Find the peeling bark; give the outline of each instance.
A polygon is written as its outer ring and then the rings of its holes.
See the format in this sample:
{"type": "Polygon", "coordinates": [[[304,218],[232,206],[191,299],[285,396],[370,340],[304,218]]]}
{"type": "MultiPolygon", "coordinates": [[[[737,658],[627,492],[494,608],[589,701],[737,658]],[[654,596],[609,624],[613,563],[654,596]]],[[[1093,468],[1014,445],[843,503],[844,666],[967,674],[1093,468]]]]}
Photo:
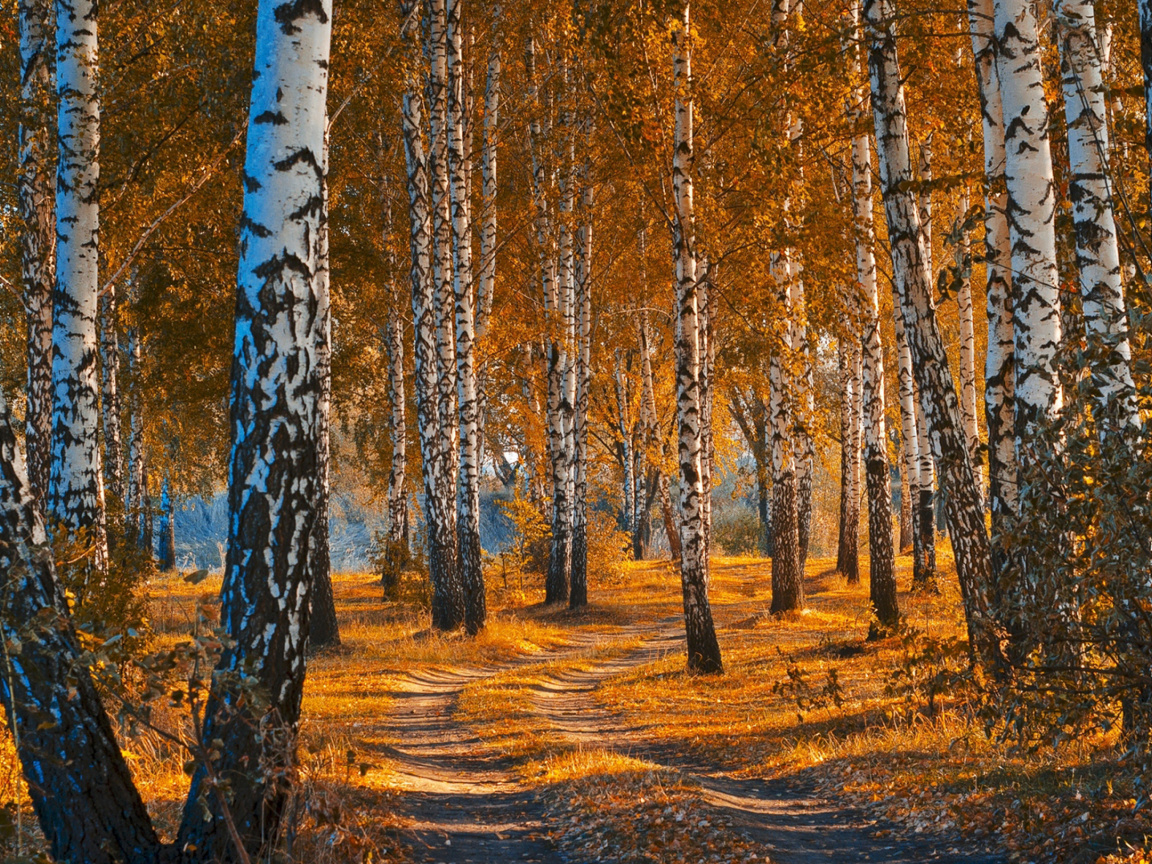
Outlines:
{"type": "Polygon", "coordinates": [[[928,419],[933,451],[940,468],[946,499],[949,531],[952,541],[971,644],[984,659],[994,660],[999,653],[988,614],[987,593],[991,580],[990,550],[971,461],[963,436],[958,402],[936,318],[926,259],[926,249],[911,184],[912,176],[904,95],[893,28],[893,11],[889,0],[865,0],[863,6],[869,58],[873,115],[879,159],[881,186],[893,262],[894,284],[909,346],[923,410],[928,419]]]}
{"type": "Polygon", "coordinates": [[[689,5],[686,1],[672,25],[673,75],[675,99],[674,152],[672,176],[675,204],[673,246],[676,276],[676,353],[681,573],[689,670],[714,674],[724,671],[708,598],[709,569],[703,475],[702,393],[700,388],[701,336],[693,190],[693,104],[691,94],[691,31],[689,5]]]}
{"type": "Polygon", "coordinates": [[[55,573],[51,551],[31,493],[4,396],[0,392],[0,577],[4,609],[0,621],[4,643],[5,674],[0,677],[0,687],[9,727],[13,730],[30,799],[54,860],[103,864],[155,860],[161,847],[86,664],[85,655],[67,613],[68,604],[55,573]]]}
{"type": "Polygon", "coordinates": [[[55,214],[55,178],[53,172],[54,127],[52,81],[54,62],[52,31],[54,24],[54,0],[20,0],[17,9],[20,55],[19,204],[22,223],[20,237],[22,289],[26,313],[27,399],[25,430],[30,488],[37,511],[44,515],[51,473],[53,288],[55,281],[56,237],[55,214]]]}
{"type": "Polygon", "coordinates": [[[53,349],[52,372],[53,407],[52,462],[48,507],[49,515],[70,534],[83,532],[92,549],[90,563],[99,572],[107,567],[104,493],[99,436],[99,399],[97,373],[98,266],[100,105],[97,90],[98,61],[97,10],[96,0],[57,0],[56,48],[59,146],[56,191],[57,270],[53,302],[53,349]]]}
{"type": "Polygon", "coordinates": [[[209,771],[201,764],[193,776],[190,801],[204,800],[207,816],[197,805],[187,808],[176,842],[182,850],[192,843],[203,860],[235,861],[238,855],[225,824],[217,777],[229,783],[227,808],[249,856],[258,856],[275,842],[293,773],[295,741],[305,675],[305,651],[311,595],[310,550],[319,522],[323,371],[315,334],[324,313],[323,189],[327,83],[331,28],[331,0],[288,6],[260,0],[257,15],[255,66],[249,112],[231,402],[232,449],[229,462],[229,532],[224,580],[221,592],[222,624],[230,641],[221,657],[205,714],[202,744],[221,753],[209,771]],[[266,705],[241,697],[245,680],[265,693],[266,705]]]}

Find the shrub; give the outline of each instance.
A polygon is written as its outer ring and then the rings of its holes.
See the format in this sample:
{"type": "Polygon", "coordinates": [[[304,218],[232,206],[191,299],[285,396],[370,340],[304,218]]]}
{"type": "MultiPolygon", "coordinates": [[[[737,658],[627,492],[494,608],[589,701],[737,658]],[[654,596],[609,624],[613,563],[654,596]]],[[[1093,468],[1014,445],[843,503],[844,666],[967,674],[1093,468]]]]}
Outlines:
{"type": "Polygon", "coordinates": [[[747,507],[730,507],[715,514],[712,530],[712,540],[715,553],[733,556],[749,556],[758,554],[761,530],[757,513],[747,507]]]}

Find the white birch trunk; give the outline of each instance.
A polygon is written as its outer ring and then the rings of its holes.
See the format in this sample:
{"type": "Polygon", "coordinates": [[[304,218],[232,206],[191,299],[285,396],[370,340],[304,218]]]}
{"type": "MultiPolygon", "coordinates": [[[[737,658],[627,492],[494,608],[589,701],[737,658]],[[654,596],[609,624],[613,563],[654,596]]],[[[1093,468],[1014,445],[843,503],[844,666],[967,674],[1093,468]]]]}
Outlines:
{"type": "Polygon", "coordinates": [[[95,0],[57,0],[56,46],[59,156],[56,191],[57,270],[54,297],[52,384],[53,400],[52,462],[48,512],[70,533],[83,532],[92,549],[92,565],[100,572],[107,566],[104,494],[99,437],[99,388],[97,378],[97,323],[99,284],[98,271],[100,106],[97,87],[98,65],[97,8],[95,0]]]}
{"type": "Polygon", "coordinates": [[[587,539],[588,455],[588,430],[592,372],[591,360],[593,223],[593,190],[591,176],[592,123],[589,116],[583,122],[585,157],[579,173],[579,226],[577,231],[575,288],[576,356],[574,365],[576,390],[573,427],[574,469],[574,499],[571,588],[569,600],[570,608],[578,608],[588,603],[587,539]]]}
{"type": "Polygon", "coordinates": [[[625,381],[621,350],[617,348],[615,352],[614,382],[616,402],[617,426],[621,441],[620,450],[623,478],[623,509],[622,520],[624,530],[632,535],[636,527],[635,511],[635,496],[637,489],[634,473],[636,462],[632,441],[632,426],[630,418],[628,392],[625,381]]]}
{"type": "Polygon", "coordinates": [[[383,200],[385,258],[387,263],[388,295],[391,304],[386,333],[386,344],[389,367],[390,432],[391,458],[387,498],[388,502],[389,524],[388,544],[393,553],[407,549],[409,542],[409,525],[407,479],[407,425],[404,338],[404,322],[401,313],[401,293],[397,284],[398,264],[393,245],[394,222],[390,187],[386,185],[383,200]]]}
{"type": "Polygon", "coordinates": [[[130,433],[127,478],[127,498],[125,504],[125,532],[130,541],[143,549],[143,534],[142,511],[144,492],[145,451],[143,413],[141,394],[142,355],[139,332],[133,328],[128,335],[129,369],[129,425],[130,433]]]}
{"type": "Polygon", "coordinates": [[[430,194],[433,300],[432,311],[436,337],[437,403],[437,445],[441,451],[434,492],[441,530],[438,542],[444,559],[439,594],[434,600],[433,625],[444,630],[454,629],[464,621],[466,609],[465,591],[460,570],[457,528],[457,494],[459,473],[457,367],[454,320],[453,232],[448,151],[449,126],[448,43],[446,0],[431,0],[426,53],[428,58],[427,101],[429,120],[427,171],[430,194]]]}
{"type": "MultiPolygon", "coordinates": [[[[409,207],[410,286],[412,300],[417,424],[420,443],[429,569],[433,592],[432,621],[434,627],[444,630],[453,629],[463,618],[462,593],[452,591],[456,578],[455,530],[452,518],[454,499],[443,495],[450,467],[440,437],[441,421],[437,347],[436,300],[432,258],[433,252],[429,167],[423,132],[423,103],[415,72],[410,72],[402,104],[402,130],[404,139],[409,207]]],[[[414,34],[409,31],[409,69],[417,64],[414,34]]],[[[404,7],[406,19],[411,16],[416,0],[410,0],[404,7]]]]}
{"type": "Polygon", "coordinates": [[[798,558],[802,574],[806,565],[810,536],[812,512],[813,478],[815,451],[811,428],[815,420],[815,410],[812,348],[809,337],[805,291],[802,277],[796,272],[792,282],[794,292],[793,309],[793,325],[795,329],[793,345],[799,356],[800,374],[793,383],[800,396],[793,404],[802,406],[801,416],[795,418],[795,430],[798,544],[798,558]]]}
{"type": "Polygon", "coordinates": [[[112,490],[117,509],[122,508],[126,497],[124,482],[124,466],[121,439],[121,401],[119,376],[118,307],[115,286],[111,286],[101,297],[101,336],[100,341],[102,398],[101,403],[104,439],[105,486],[112,490]]]}
{"type": "Polygon", "coordinates": [[[254,74],[248,120],[231,401],[232,449],[229,462],[229,522],[227,558],[221,596],[221,621],[229,640],[218,664],[204,723],[203,742],[223,741],[215,769],[231,779],[226,804],[201,765],[193,776],[190,801],[204,794],[204,807],[188,807],[176,844],[208,860],[231,859],[236,853],[222,814],[225,805],[249,856],[260,855],[266,836],[276,836],[288,789],[275,779],[294,764],[294,743],[304,684],[313,536],[317,529],[321,476],[323,368],[316,336],[324,302],[324,162],[328,68],[331,31],[331,0],[287,7],[268,0],[258,5],[254,74]],[[267,706],[239,700],[231,673],[241,670],[267,695],[267,706]]]}
{"type": "Polygon", "coordinates": [[[19,204],[22,223],[20,237],[22,287],[26,316],[27,396],[25,438],[30,495],[37,513],[43,517],[51,471],[52,405],[52,311],[56,253],[55,190],[52,151],[54,145],[52,75],[54,54],[51,42],[54,19],[54,0],[19,0],[17,11],[20,51],[19,204]]]}
{"type": "Polygon", "coordinates": [[[446,31],[448,51],[448,162],[452,224],[453,284],[455,307],[456,376],[459,412],[459,477],[457,485],[457,533],[458,557],[465,602],[465,627],[470,634],[476,634],[486,621],[486,603],[480,540],[480,459],[479,400],[477,395],[475,314],[468,165],[471,154],[466,142],[465,76],[461,16],[462,0],[446,0],[446,31]]]}
{"type": "Polygon", "coordinates": [[[673,235],[676,287],[676,350],[681,570],[689,669],[706,673],[721,673],[722,663],[708,599],[708,566],[703,483],[700,372],[700,334],[693,181],[694,160],[690,6],[685,1],[678,21],[672,21],[674,105],[674,148],[672,180],[675,209],[673,235]]]}
{"type": "Polygon", "coordinates": [[[981,467],[980,442],[977,413],[976,370],[976,346],[971,271],[971,256],[967,229],[963,227],[969,207],[969,198],[966,190],[961,196],[958,218],[960,228],[959,249],[961,276],[957,294],[960,345],[959,354],[960,405],[965,436],[983,502],[983,480],[981,467]]]}
{"type": "Polygon", "coordinates": [[[1015,433],[1018,459],[1026,452],[1037,425],[1052,417],[1061,405],[1061,394],[1054,364],[1055,354],[1062,335],[1056,254],[1055,216],[1056,196],[1048,133],[1049,113],[1045,96],[1041,52],[1034,7],[1026,0],[994,0],[994,41],[1006,143],[1005,173],[1013,280],[1015,433]]]}
{"type": "Polygon", "coordinates": [[[988,440],[988,477],[987,498],[992,521],[993,551],[998,573],[1003,559],[999,541],[1003,519],[1016,509],[1016,462],[1014,438],[1014,340],[1012,314],[1011,242],[1007,214],[1007,194],[1004,177],[1006,155],[1004,121],[998,70],[995,54],[993,0],[969,0],[968,12],[977,81],[981,105],[985,179],[985,244],[987,343],[985,362],[985,416],[988,440]]]}
{"type": "MultiPolygon", "coordinates": [[[[860,504],[859,497],[860,452],[862,437],[858,413],[859,393],[861,387],[858,339],[854,334],[839,340],[837,354],[840,390],[839,394],[840,464],[841,468],[839,522],[836,571],[845,577],[849,584],[859,583],[859,520],[860,504]]],[[[752,434],[750,430],[746,435],[749,440],[749,447],[753,446],[752,434]]]]}
{"type": "MultiPolygon", "coordinates": [[[[880,632],[887,631],[899,622],[899,610],[896,587],[891,506],[891,485],[885,417],[885,387],[878,284],[874,245],[872,174],[870,137],[860,123],[865,94],[862,87],[855,95],[854,103],[862,108],[853,110],[853,118],[861,131],[854,137],[852,153],[852,181],[856,250],[856,273],[862,300],[862,380],[864,456],[869,521],[870,597],[880,632]]],[[[852,12],[856,32],[859,33],[859,5],[853,1],[852,12]]],[[[855,72],[860,75],[861,65],[858,47],[853,56],[855,72]]]]}
{"type": "Polygon", "coordinates": [[[872,100],[881,182],[893,264],[894,284],[910,350],[922,408],[929,421],[932,448],[940,468],[946,499],[949,530],[972,644],[985,658],[995,658],[998,650],[989,625],[986,596],[991,580],[990,550],[971,461],[963,435],[958,402],[937,322],[915,197],[911,192],[912,170],[910,159],[905,102],[893,27],[893,10],[889,0],[865,0],[864,11],[868,41],[872,100]]]}
{"type": "Polygon", "coordinates": [[[1097,40],[1094,6],[1085,0],[1057,0],[1054,5],[1061,60],[1061,74],[1066,116],[1070,173],[1068,194],[1072,202],[1084,322],[1092,358],[1093,381],[1099,393],[1100,424],[1107,430],[1121,424],[1131,432],[1139,423],[1130,364],[1131,359],[1119,247],[1112,200],[1106,87],[1102,65],[1103,51],[1097,40]]]}
{"type": "Polygon", "coordinates": [[[916,425],[915,392],[913,377],[911,353],[905,333],[902,315],[898,306],[894,311],[894,332],[896,341],[898,388],[901,425],[901,472],[903,476],[902,491],[907,490],[911,533],[910,537],[914,566],[921,560],[919,520],[919,490],[918,485],[919,467],[919,437],[916,425]]]}

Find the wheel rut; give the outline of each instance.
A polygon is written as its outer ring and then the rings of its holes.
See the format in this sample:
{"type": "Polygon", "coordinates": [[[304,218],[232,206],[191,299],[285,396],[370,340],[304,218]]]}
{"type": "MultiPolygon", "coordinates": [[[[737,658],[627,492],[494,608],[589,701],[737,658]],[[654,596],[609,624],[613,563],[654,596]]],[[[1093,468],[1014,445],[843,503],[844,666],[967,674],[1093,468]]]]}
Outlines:
{"type": "Polygon", "coordinates": [[[674,651],[682,651],[682,628],[653,631],[639,646],[623,656],[597,663],[593,668],[548,673],[534,695],[533,703],[555,732],[576,745],[610,750],[681,771],[701,786],[704,800],[737,829],[760,843],[770,861],[785,864],[842,864],[847,861],[904,864],[935,862],[942,864],[1006,864],[1007,859],[990,851],[971,848],[958,837],[949,842],[940,839],[896,838],[891,826],[879,824],[861,811],[817,796],[812,788],[796,781],[736,778],[715,766],[697,764],[645,736],[644,730],[627,728],[620,717],[604,709],[595,698],[595,691],[605,680],[674,651]]]}
{"type": "MultiPolygon", "coordinates": [[[[619,656],[591,660],[591,668],[547,670],[532,694],[533,707],[556,735],[577,746],[612,750],[683,772],[701,786],[706,804],[763,847],[765,857],[777,864],[839,864],[843,862],[889,862],[893,864],[1005,864],[1005,857],[967,844],[960,838],[905,838],[861,811],[819,796],[812,787],[797,781],[736,778],[717,767],[695,763],[601,707],[594,694],[605,680],[683,648],[682,629],[667,620],[649,628],[631,628],[610,638],[614,641],[641,636],[641,644],[619,656]]],[[[522,784],[511,761],[453,717],[459,696],[467,685],[525,665],[577,657],[599,643],[595,636],[587,636],[560,650],[484,667],[420,670],[399,681],[394,691],[395,706],[387,728],[399,745],[388,752],[397,768],[404,812],[413,822],[413,859],[424,864],[504,864],[508,861],[571,864],[549,841],[544,809],[534,790],[522,784]]]]}

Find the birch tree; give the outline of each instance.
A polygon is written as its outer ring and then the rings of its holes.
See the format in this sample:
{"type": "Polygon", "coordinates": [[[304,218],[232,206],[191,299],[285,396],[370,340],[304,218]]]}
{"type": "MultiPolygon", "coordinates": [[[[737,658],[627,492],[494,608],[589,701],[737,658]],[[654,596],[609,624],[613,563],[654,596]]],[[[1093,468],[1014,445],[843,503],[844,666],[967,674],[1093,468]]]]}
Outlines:
{"type": "Polygon", "coordinates": [[[389,388],[391,461],[387,494],[389,522],[388,544],[392,554],[409,547],[409,525],[407,479],[407,414],[405,372],[404,329],[400,291],[395,276],[399,272],[393,242],[394,231],[391,184],[385,180],[383,199],[384,246],[388,280],[387,289],[390,305],[385,337],[389,369],[389,388]]]}
{"type": "Polygon", "coordinates": [[[457,487],[457,535],[458,559],[465,603],[464,623],[468,632],[475,635],[486,621],[486,605],[480,541],[480,438],[476,367],[476,342],[469,182],[467,178],[471,153],[465,142],[466,123],[465,78],[461,12],[462,0],[445,0],[448,86],[448,135],[447,156],[452,225],[452,267],[455,310],[456,375],[459,412],[459,477],[457,487]]]}
{"type": "Polygon", "coordinates": [[[54,142],[52,76],[54,61],[52,30],[54,23],[54,0],[20,0],[17,11],[20,58],[19,184],[21,275],[26,320],[27,400],[25,427],[29,481],[33,501],[43,515],[51,471],[53,289],[55,280],[56,229],[54,215],[55,191],[51,157],[54,142]]]}
{"type": "Polygon", "coordinates": [[[707,673],[721,673],[723,668],[708,598],[708,571],[702,460],[700,369],[700,332],[693,181],[694,159],[690,7],[685,1],[672,25],[674,108],[674,148],[672,179],[674,200],[673,241],[676,287],[676,352],[681,571],[689,670],[707,673]]]}
{"type": "Polygon", "coordinates": [[[445,563],[439,585],[434,585],[433,625],[445,630],[455,629],[464,621],[466,606],[465,592],[459,564],[456,505],[459,476],[457,366],[455,338],[455,297],[453,273],[453,227],[451,209],[450,170],[448,160],[450,125],[449,113],[448,48],[447,18],[445,0],[431,0],[428,6],[429,18],[425,50],[428,61],[426,97],[429,118],[427,169],[430,197],[432,266],[431,270],[434,293],[433,315],[435,334],[438,401],[437,437],[442,469],[436,473],[439,484],[435,491],[442,529],[445,563]]]}
{"type": "Polygon", "coordinates": [[[574,463],[574,500],[571,583],[569,606],[574,609],[586,605],[588,584],[587,559],[588,546],[587,527],[589,410],[593,371],[591,363],[593,226],[592,221],[594,198],[591,174],[592,123],[590,116],[582,120],[585,156],[579,172],[579,197],[575,279],[576,356],[574,365],[576,389],[573,429],[574,463]]]}
{"type": "Polygon", "coordinates": [[[969,205],[969,197],[966,189],[961,196],[956,230],[957,234],[957,262],[960,274],[957,292],[957,306],[960,338],[959,357],[960,401],[965,435],[979,485],[980,443],[977,414],[976,373],[976,346],[971,271],[971,255],[966,222],[969,205]]]}
{"type": "Polygon", "coordinates": [[[86,663],[80,641],[67,613],[68,603],[58,579],[43,524],[37,511],[4,396],[0,392],[0,577],[3,581],[4,614],[0,618],[4,638],[12,653],[11,662],[25,674],[0,676],[0,687],[9,726],[16,734],[27,790],[54,860],[112,864],[125,860],[155,860],[160,844],[86,663]]]}
{"type": "Polygon", "coordinates": [[[839,402],[839,424],[841,440],[840,455],[841,478],[840,487],[840,504],[836,570],[851,584],[859,582],[859,519],[860,505],[859,494],[861,461],[860,452],[862,437],[860,407],[861,370],[860,353],[855,344],[855,340],[841,338],[837,350],[837,356],[840,387],[839,402]]]}
{"type": "Polygon", "coordinates": [[[437,297],[432,264],[433,253],[429,161],[424,144],[424,108],[418,73],[418,53],[415,49],[415,0],[404,0],[401,16],[407,21],[406,89],[402,101],[402,121],[409,204],[410,285],[412,302],[417,422],[420,445],[429,567],[433,592],[432,625],[441,630],[453,629],[463,618],[463,591],[457,592],[455,526],[451,516],[453,499],[444,495],[451,467],[442,443],[437,339],[438,333],[435,311],[437,297]]]}
{"type": "Polygon", "coordinates": [[[1011,243],[1014,345],[1014,423],[1018,460],[1023,456],[1038,425],[1049,418],[1061,405],[1061,394],[1053,362],[1061,334],[1055,226],[1056,195],[1048,133],[1049,113],[1045,97],[1041,53],[1034,8],[1023,0],[996,0],[994,7],[994,43],[1005,133],[1005,157],[1006,207],[1011,243]]]}
{"type": "Polygon", "coordinates": [[[1092,368],[1095,387],[1099,394],[1099,415],[1105,429],[1113,430],[1118,423],[1131,429],[1139,424],[1130,365],[1131,358],[1119,247],[1112,200],[1109,137],[1102,47],[1098,41],[1094,5],[1084,0],[1059,0],[1054,4],[1061,61],[1061,76],[1067,126],[1070,175],[1069,190],[1075,228],[1076,254],[1086,331],[1093,354],[1092,368]]]}
{"type": "MultiPolygon", "coordinates": [[[[771,429],[773,472],[772,481],[772,525],[773,547],[771,570],[772,592],[771,610],[775,613],[802,608],[804,604],[802,567],[799,555],[799,535],[795,455],[792,437],[794,427],[790,371],[789,366],[793,347],[791,326],[785,323],[781,337],[781,344],[771,357],[769,371],[769,410],[771,429]]],[[[791,266],[786,254],[780,254],[773,269],[778,286],[778,298],[786,322],[793,312],[793,293],[791,287],[791,266]]]]}
{"type": "Polygon", "coordinates": [[[981,113],[986,189],[984,203],[984,252],[986,279],[987,348],[985,359],[985,416],[988,445],[988,476],[987,499],[991,517],[995,573],[1000,572],[1004,557],[999,538],[1005,518],[1016,509],[1016,463],[1014,437],[1014,357],[1012,311],[1011,243],[1007,212],[1008,203],[1004,174],[1006,158],[1004,120],[994,37],[994,0],[969,0],[968,13],[981,113]]]}
{"type": "Polygon", "coordinates": [[[996,653],[987,618],[986,594],[991,580],[990,551],[970,457],[963,436],[958,403],[936,318],[926,259],[926,250],[913,191],[904,95],[893,26],[892,6],[887,0],[865,0],[863,6],[869,61],[872,104],[879,161],[881,189],[888,229],[896,295],[912,357],[922,407],[928,418],[933,451],[940,468],[945,492],[949,527],[971,641],[986,658],[996,653]]]}
{"type": "Polygon", "coordinates": [[[122,507],[125,501],[123,453],[121,443],[121,389],[119,372],[120,364],[118,329],[118,305],[115,286],[109,286],[101,298],[100,310],[101,318],[100,336],[101,374],[101,402],[104,445],[105,486],[114,492],[118,505],[122,507]]]}
{"type": "Polygon", "coordinates": [[[97,376],[98,252],[99,208],[98,200],[100,108],[97,88],[98,62],[97,7],[94,0],[57,0],[56,50],[59,154],[56,187],[57,270],[54,297],[52,381],[53,397],[52,463],[48,513],[70,533],[82,532],[92,547],[92,565],[102,571],[107,563],[103,478],[99,442],[99,397],[97,376]]]}
{"type": "MultiPolygon", "coordinates": [[[[869,520],[870,597],[877,624],[871,635],[884,635],[898,624],[900,616],[897,595],[891,509],[891,485],[885,416],[885,388],[878,285],[874,246],[873,204],[870,136],[860,122],[865,96],[861,86],[854,95],[857,133],[853,139],[852,160],[852,181],[856,254],[856,273],[863,300],[862,379],[864,458],[869,520]]],[[[854,1],[852,8],[855,29],[859,34],[859,6],[854,1]]],[[[858,46],[853,55],[854,71],[860,75],[861,65],[858,46]]]]}
{"type": "Polygon", "coordinates": [[[178,833],[178,848],[194,847],[203,860],[232,860],[236,852],[226,824],[234,827],[250,855],[259,854],[266,838],[275,836],[288,794],[280,775],[291,764],[305,676],[305,645],[311,589],[310,549],[319,516],[322,370],[315,335],[321,309],[325,261],[322,228],[327,84],[332,12],[330,0],[287,7],[263,0],[258,6],[255,63],[248,124],[231,403],[233,445],[229,461],[229,532],[224,580],[221,592],[222,624],[230,641],[222,654],[204,722],[203,743],[223,742],[211,773],[201,764],[193,776],[190,801],[204,796],[205,810],[188,807],[178,833]],[[235,675],[247,676],[269,696],[266,709],[238,699],[235,675]],[[225,818],[223,793],[209,777],[230,777],[225,818]]]}

